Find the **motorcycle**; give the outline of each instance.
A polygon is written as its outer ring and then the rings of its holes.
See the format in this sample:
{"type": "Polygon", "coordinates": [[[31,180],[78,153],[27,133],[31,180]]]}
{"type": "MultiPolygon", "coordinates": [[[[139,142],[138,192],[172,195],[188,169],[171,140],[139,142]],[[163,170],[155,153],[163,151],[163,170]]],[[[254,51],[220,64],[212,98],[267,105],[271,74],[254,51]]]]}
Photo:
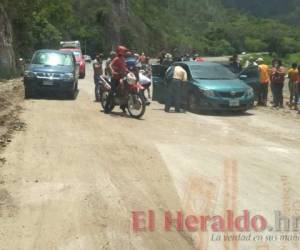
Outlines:
{"type": "Polygon", "coordinates": [[[114,107],[118,105],[123,109],[127,109],[130,116],[137,119],[141,118],[144,114],[146,110],[146,102],[143,96],[143,87],[137,80],[135,76],[132,72],[129,72],[126,77],[122,79],[117,87],[116,92],[110,98],[109,92],[112,90],[102,92],[101,100],[101,104],[104,109],[106,113],[110,113],[114,108],[114,107]]]}

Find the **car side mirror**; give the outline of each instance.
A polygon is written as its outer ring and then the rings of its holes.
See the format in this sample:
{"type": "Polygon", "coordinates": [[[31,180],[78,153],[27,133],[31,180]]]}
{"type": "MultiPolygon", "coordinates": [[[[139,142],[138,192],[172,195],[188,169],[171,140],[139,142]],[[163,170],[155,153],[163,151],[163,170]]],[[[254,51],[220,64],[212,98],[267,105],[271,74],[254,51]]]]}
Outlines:
{"type": "Polygon", "coordinates": [[[240,75],[239,79],[240,78],[242,80],[246,80],[248,78],[247,75],[240,75]]]}

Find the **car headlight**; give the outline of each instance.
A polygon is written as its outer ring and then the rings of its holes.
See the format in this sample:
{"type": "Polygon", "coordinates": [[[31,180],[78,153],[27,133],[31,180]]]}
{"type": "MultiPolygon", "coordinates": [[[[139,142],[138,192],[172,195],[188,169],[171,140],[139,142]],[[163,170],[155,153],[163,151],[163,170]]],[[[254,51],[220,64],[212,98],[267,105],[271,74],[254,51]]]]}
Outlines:
{"type": "Polygon", "coordinates": [[[37,76],[36,75],[34,72],[26,70],[24,73],[24,76],[29,78],[33,78],[37,76]]]}
{"type": "Polygon", "coordinates": [[[212,90],[202,90],[202,93],[207,97],[214,97],[215,96],[215,92],[212,90]]]}
{"type": "Polygon", "coordinates": [[[65,80],[69,80],[74,79],[74,74],[72,73],[65,73],[63,77],[65,80]]]}
{"type": "Polygon", "coordinates": [[[254,90],[252,88],[248,88],[250,89],[247,89],[246,94],[247,97],[254,95],[254,90]]]}

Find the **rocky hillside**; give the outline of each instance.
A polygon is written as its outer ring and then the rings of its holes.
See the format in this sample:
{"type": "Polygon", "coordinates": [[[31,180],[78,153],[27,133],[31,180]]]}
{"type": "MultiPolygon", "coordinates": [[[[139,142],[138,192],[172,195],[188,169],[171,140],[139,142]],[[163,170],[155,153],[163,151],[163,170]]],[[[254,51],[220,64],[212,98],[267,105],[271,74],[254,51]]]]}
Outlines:
{"type": "Polygon", "coordinates": [[[278,0],[268,0],[268,4],[259,0],[248,1],[242,0],[171,0],[83,0],[53,0],[49,1],[31,0],[2,0],[4,7],[1,7],[0,24],[1,32],[5,32],[5,41],[0,41],[0,44],[5,52],[5,64],[10,66],[13,59],[13,54],[11,48],[12,34],[10,25],[4,10],[5,9],[12,25],[14,37],[14,46],[17,56],[30,57],[34,50],[42,48],[57,48],[61,40],[77,39],[81,41],[84,52],[93,55],[96,51],[101,51],[107,54],[119,43],[125,44],[131,49],[155,55],[161,50],[165,50],[180,54],[197,52],[204,55],[219,55],[245,51],[250,51],[254,52],[265,51],[282,55],[300,51],[300,29],[292,27],[298,24],[300,9],[295,7],[296,0],[288,0],[283,2],[278,0]]]}
{"type": "Polygon", "coordinates": [[[12,28],[6,12],[5,11],[3,6],[0,2],[0,74],[3,75],[8,75],[12,73],[13,70],[14,72],[15,66],[15,60],[13,47],[13,43],[12,28]]]}

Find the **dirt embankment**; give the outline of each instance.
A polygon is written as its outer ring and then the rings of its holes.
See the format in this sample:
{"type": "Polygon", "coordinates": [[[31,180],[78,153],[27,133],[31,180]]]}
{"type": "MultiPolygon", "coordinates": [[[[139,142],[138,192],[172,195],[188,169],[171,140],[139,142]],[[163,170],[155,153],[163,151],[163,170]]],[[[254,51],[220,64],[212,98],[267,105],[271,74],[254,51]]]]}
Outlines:
{"type": "MultiPolygon", "coordinates": [[[[22,110],[23,94],[23,86],[21,80],[17,79],[8,81],[0,82],[0,151],[4,149],[11,140],[12,135],[14,131],[24,130],[25,124],[18,118],[19,114],[22,110]]],[[[6,160],[0,157],[0,167],[6,160]]]]}

